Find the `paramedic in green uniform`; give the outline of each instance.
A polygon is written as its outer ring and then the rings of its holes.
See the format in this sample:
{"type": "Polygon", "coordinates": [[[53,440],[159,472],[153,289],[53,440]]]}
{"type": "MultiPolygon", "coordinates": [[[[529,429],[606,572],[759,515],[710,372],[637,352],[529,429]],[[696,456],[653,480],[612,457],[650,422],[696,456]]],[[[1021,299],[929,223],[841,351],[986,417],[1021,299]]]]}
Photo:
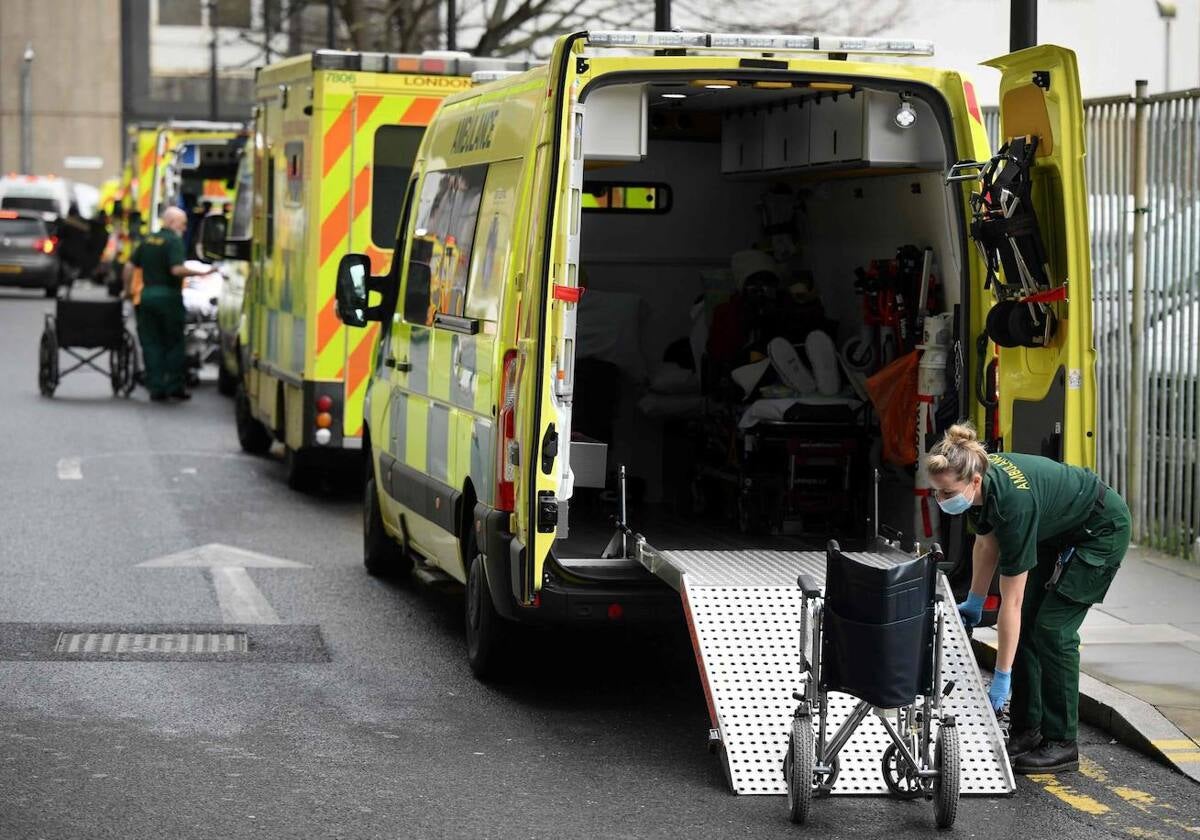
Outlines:
{"type": "Polygon", "coordinates": [[[182,294],[182,278],[206,274],[203,270],[194,270],[184,266],[185,250],[181,235],[187,226],[187,215],[180,208],[170,207],[162,214],[160,230],[143,238],[125,268],[125,287],[129,289],[134,265],[142,269],[143,285],[138,313],[138,330],[145,366],[145,381],[152,401],[163,401],[171,398],[190,399],[185,387],[185,348],[184,329],[185,317],[182,294]]]}
{"type": "Polygon", "coordinates": [[[999,638],[994,677],[988,695],[994,710],[1000,711],[1012,691],[1011,726],[1007,750],[1019,773],[1050,773],[1078,769],[1079,629],[1090,606],[1102,601],[1125,555],[1130,539],[1130,513],[1123,500],[1090,471],[1038,456],[1014,453],[988,454],[969,425],[953,425],[928,460],[928,470],[940,508],[949,515],[965,514],[975,535],[971,591],[958,608],[967,628],[981,621],[983,603],[998,568],[1001,599],[997,628],[999,638]]]}

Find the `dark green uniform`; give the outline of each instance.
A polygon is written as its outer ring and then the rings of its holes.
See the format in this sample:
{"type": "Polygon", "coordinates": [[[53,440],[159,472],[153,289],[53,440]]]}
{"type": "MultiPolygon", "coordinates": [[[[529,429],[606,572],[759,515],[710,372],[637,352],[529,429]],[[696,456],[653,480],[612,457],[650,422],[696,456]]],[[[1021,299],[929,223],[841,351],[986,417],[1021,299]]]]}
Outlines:
{"type": "Polygon", "coordinates": [[[999,546],[999,573],[1008,576],[1029,572],[1024,595],[1019,642],[1013,669],[1011,714],[1013,731],[1040,728],[1045,738],[1057,741],[1076,741],[1078,724],[1079,630],[1089,606],[1102,601],[1124,557],[1130,538],[1130,513],[1123,500],[1090,471],[1038,456],[1006,453],[989,455],[990,465],[983,478],[984,503],[967,514],[975,534],[994,534],[999,546]],[[1047,591],[1059,555],[1072,546],[1075,550],[1056,585],[1047,591]]]}
{"type": "Polygon", "coordinates": [[[144,238],[133,253],[130,262],[143,270],[143,283],[137,323],[145,363],[146,385],[152,397],[164,397],[185,390],[185,347],[184,332],[185,316],[182,295],[182,279],[171,274],[171,268],[184,263],[185,253],[183,241],[175,232],[165,228],[144,238]]]}

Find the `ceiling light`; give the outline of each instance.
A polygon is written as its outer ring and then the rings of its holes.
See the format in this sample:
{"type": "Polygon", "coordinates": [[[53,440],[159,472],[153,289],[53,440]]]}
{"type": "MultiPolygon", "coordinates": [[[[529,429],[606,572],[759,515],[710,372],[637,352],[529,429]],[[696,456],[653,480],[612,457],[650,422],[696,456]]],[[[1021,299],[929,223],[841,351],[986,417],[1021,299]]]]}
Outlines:
{"type": "Polygon", "coordinates": [[[900,128],[905,129],[910,127],[916,122],[917,116],[915,110],[909,101],[903,99],[894,117],[894,124],[900,128]]]}
{"type": "Polygon", "coordinates": [[[714,90],[726,90],[732,88],[733,86],[729,84],[719,83],[712,84],[708,84],[704,85],[705,89],[714,90]]]}
{"type": "Polygon", "coordinates": [[[661,93],[662,98],[671,99],[683,99],[687,97],[687,94],[681,93],[661,93]]]}

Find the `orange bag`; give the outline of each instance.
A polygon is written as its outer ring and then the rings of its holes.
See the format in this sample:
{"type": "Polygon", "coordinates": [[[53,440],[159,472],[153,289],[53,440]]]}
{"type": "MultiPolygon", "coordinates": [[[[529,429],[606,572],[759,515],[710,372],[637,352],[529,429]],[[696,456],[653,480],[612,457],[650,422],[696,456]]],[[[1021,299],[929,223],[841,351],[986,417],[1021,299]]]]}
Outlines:
{"type": "Polygon", "coordinates": [[[866,386],[880,421],[884,460],[897,466],[907,466],[917,462],[916,431],[916,421],[918,401],[918,368],[920,352],[913,351],[897,359],[867,379],[866,386]]]}

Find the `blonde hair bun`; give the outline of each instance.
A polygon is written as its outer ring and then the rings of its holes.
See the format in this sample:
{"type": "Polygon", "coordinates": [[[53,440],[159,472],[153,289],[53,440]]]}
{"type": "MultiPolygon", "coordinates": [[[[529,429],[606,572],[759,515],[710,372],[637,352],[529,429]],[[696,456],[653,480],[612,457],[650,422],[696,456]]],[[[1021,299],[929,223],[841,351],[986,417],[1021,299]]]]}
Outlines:
{"type": "Polygon", "coordinates": [[[945,434],[945,440],[959,446],[967,445],[978,441],[978,435],[974,427],[968,423],[952,425],[945,434]]]}
{"type": "Polygon", "coordinates": [[[935,445],[926,462],[926,469],[929,475],[934,476],[949,473],[962,482],[970,481],[975,475],[981,475],[986,472],[988,464],[986,447],[978,440],[978,434],[973,425],[965,422],[953,425],[947,430],[942,440],[935,445]]]}

